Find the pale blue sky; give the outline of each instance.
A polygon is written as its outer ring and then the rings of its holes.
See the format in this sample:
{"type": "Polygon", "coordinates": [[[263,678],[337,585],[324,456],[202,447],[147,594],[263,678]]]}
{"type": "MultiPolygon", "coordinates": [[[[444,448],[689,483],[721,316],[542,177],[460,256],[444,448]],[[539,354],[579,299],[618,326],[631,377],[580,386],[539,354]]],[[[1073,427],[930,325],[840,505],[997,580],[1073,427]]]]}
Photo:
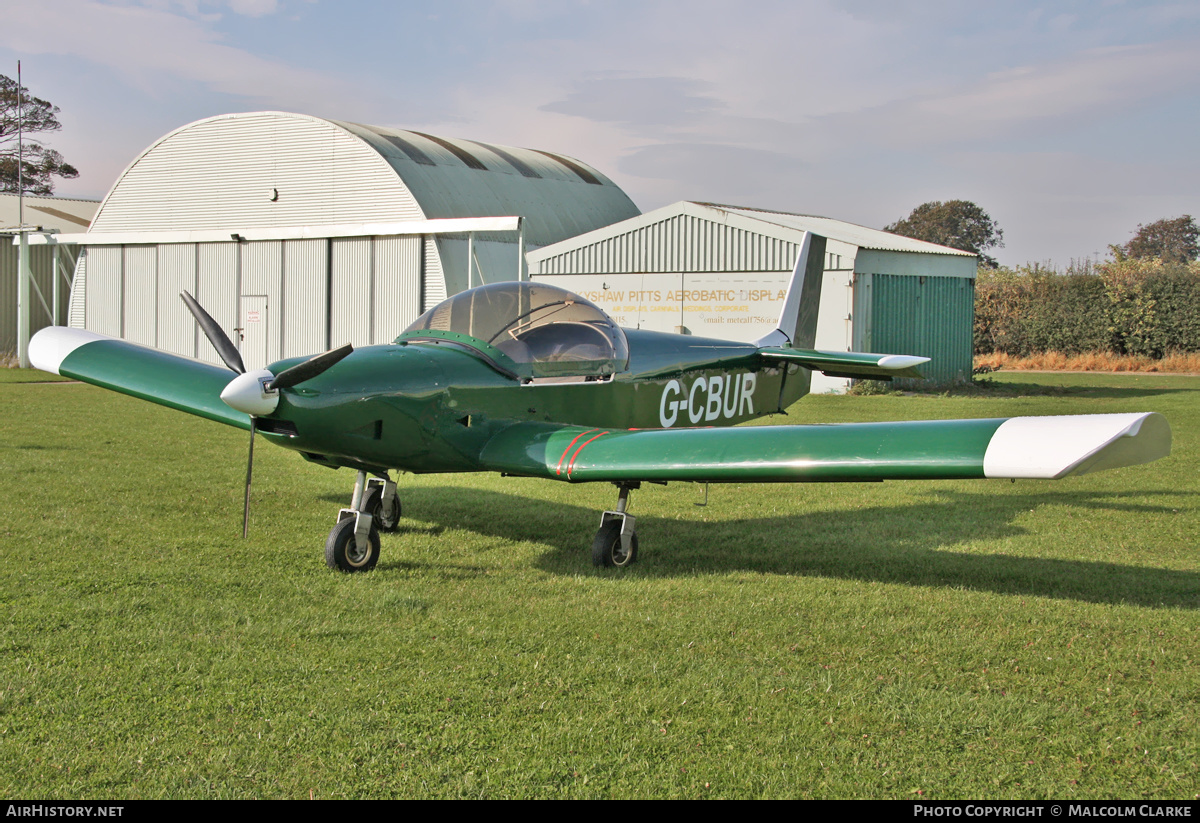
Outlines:
{"type": "Polygon", "coordinates": [[[560,152],[584,160],[615,179],[643,210],[692,199],[817,214],[882,228],[928,199],[975,200],[1004,227],[1006,247],[995,254],[1005,264],[1051,260],[1061,265],[1127,240],[1138,224],[1187,213],[1200,217],[1200,2],[985,2],[895,0],[710,2],[491,0],[428,3],[309,0],[0,0],[0,72],[12,76],[21,58],[27,87],[61,107],[64,130],[49,141],[82,171],[79,179],[60,184],[58,194],[102,197],[128,162],[161,135],[196,119],[225,112],[276,109],[560,152]]]}

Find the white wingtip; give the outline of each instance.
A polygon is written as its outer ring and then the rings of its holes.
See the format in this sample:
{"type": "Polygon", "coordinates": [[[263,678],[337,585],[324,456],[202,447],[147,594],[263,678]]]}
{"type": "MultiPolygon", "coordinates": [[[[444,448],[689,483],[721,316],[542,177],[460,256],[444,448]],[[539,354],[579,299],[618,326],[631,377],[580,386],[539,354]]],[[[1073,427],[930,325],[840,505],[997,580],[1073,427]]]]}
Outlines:
{"type": "Polygon", "coordinates": [[[1042,417],[1018,417],[1005,421],[992,436],[984,457],[984,474],[990,478],[1033,478],[1056,479],[1066,476],[1150,462],[1170,454],[1171,430],[1166,418],[1156,413],[1128,413],[1042,417]]]}
{"type": "Polygon", "coordinates": [[[103,335],[77,328],[56,326],[45,328],[36,333],[29,343],[29,358],[32,365],[42,371],[58,374],[62,363],[71,352],[87,343],[99,340],[112,339],[103,335]]]}

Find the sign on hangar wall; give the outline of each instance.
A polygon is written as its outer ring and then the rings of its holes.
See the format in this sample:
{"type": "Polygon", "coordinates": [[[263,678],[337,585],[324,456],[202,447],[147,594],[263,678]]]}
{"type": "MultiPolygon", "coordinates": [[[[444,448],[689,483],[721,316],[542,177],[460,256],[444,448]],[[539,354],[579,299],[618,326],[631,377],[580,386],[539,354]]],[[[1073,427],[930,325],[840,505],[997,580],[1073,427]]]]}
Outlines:
{"type": "Polygon", "coordinates": [[[674,332],[682,325],[692,335],[747,341],[763,336],[775,328],[786,291],[788,273],[748,276],[744,273],[670,274],[535,275],[533,279],[567,288],[598,305],[622,327],[674,332]]]}
{"type": "MultiPolygon", "coordinates": [[[[569,289],[599,306],[621,326],[676,333],[682,327],[693,335],[749,343],[775,330],[791,272],[707,272],[683,273],[533,275],[531,279],[569,289]]],[[[826,271],[823,283],[816,344],[818,348],[840,351],[851,349],[852,271],[826,271]]],[[[843,378],[829,378],[818,373],[813,376],[814,393],[844,389],[849,382],[843,378]]]]}

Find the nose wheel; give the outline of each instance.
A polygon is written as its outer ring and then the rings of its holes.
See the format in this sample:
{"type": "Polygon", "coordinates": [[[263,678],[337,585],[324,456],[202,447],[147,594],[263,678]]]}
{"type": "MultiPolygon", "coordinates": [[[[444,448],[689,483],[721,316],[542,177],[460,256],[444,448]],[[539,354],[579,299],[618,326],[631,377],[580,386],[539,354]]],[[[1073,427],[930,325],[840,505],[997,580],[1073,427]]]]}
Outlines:
{"type": "Polygon", "coordinates": [[[362,501],[361,510],[370,513],[380,531],[385,532],[393,532],[397,530],[402,514],[402,507],[396,491],[396,484],[388,479],[375,478],[369,481],[368,489],[362,501]]]}
{"type": "Polygon", "coordinates": [[[356,516],[349,516],[340,521],[331,532],[326,542],[325,553],[326,562],[329,568],[348,573],[369,571],[374,568],[379,559],[381,547],[379,531],[375,526],[370,515],[360,513],[356,516]],[[360,521],[366,519],[365,533],[360,533],[360,521]]]}
{"type": "Polygon", "coordinates": [[[367,480],[365,471],[358,471],[350,508],[340,510],[337,523],[328,536],[325,548],[325,559],[329,568],[348,573],[369,571],[376,566],[381,552],[380,531],[396,531],[403,511],[393,482],[387,477],[367,480]]]}

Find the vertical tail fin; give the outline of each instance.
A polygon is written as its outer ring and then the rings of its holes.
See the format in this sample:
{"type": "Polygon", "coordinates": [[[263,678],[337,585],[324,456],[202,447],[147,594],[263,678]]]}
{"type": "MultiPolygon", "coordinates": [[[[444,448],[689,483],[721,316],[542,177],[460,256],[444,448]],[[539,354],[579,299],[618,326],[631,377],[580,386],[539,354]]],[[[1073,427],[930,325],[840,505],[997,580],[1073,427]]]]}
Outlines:
{"type": "Polygon", "coordinates": [[[781,346],[811,349],[815,347],[816,330],[824,270],[826,238],[811,232],[806,232],[782,307],[777,328],[753,343],[758,347],[781,346]]]}

